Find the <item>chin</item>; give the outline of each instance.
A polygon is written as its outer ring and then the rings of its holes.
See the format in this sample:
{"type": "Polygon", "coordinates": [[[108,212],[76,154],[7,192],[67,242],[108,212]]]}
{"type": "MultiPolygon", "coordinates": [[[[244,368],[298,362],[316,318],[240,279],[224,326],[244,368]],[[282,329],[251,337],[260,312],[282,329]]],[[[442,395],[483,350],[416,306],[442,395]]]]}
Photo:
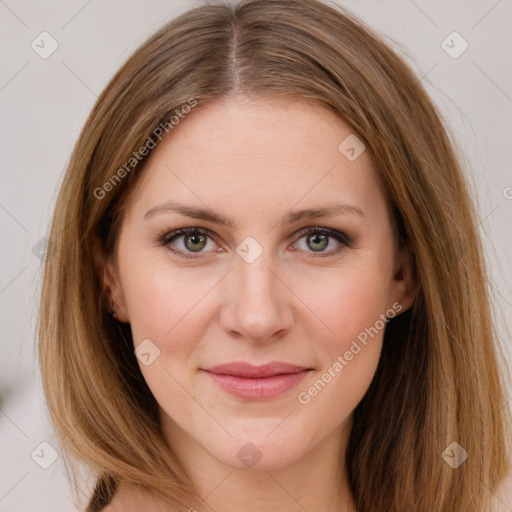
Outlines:
{"type": "Polygon", "coordinates": [[[308,450],[308,437],[305,432],[297,430],[284,432],[272,431],[276,426],[275,421],[272,428],[267,428],[267,421],[264,428],[245,429],[243,434],[231,432],[233,436],[223,442],[213,443],[211,438],[203,446],[214,458],[232,468],[256,471],[272,471],[284,468],[298,461],[308,450]]]}

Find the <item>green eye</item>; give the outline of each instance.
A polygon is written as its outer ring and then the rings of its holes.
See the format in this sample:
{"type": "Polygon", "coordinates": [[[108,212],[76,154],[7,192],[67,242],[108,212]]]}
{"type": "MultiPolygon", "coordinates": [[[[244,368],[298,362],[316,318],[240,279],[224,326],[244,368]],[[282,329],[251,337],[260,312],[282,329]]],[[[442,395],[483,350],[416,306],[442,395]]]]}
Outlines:
{"type": "Polygon", "coordinates": [[[213,238],[212,237],[209,230],[198,228],[181,228],[167,233],[156,239],[161,245],[168,246],[169,250],[180,257],[187,258],[194,258],[193,253],[201,253],[208,246],[208,240],[213,238]],[[182,238],[182,248],[177,248],[173,246],[182,238]]]}
{"type": "Polygon", "coordinates": [[[306,236],[306,242],[310,248],[314,251],[322,251],[328,246],[329,242],[329,237],[326,235],[314,233],[306,236]]]}
{"type": "MultiPolygon", "coordinates": [[[[165,246],[175,255],[182,258],[195,258],[199,257],[200,253],[208,252],[208,241],[211,240],[214,245],[213,234],[210,230],[202,228],[181,228],[157,237],[156,241],[165,246]],[[177,247],[179,240],[182,245],[181,247],[177,247]],[[197,252],[197,256],[193,255],[197,252]]],[[[326,257],[334,255],[341,251],[345,247],[351,247],[352,240],[344,233],[331,229],[319,227],[310,227],[303,230],[299,233],[299,237],[295,244],[305,240],[305,247],[301,247],[300,251],[310,255],[307,257],[326,257]],[[333,249],[328,249],[332,243],[333,239],[338,246],[333,249]]]]}
{"type": "Polygon", "coordinates": [[[326,257],[334,255],[340,252],[345,247],[352,247],[352,239],[343,233],[332,229],[317,227],[310,227],[302,231],[302,235],[296,243],[304,241],[303,247],[299,247],[299,249],[307,254],[309,253],[308,257],[326,257]],[[331,244],[334,239],[336,247],[335,245],[334,249],[326,250],[331,244]]]}
{"type": "Polygon", "coordinates": [[[200,234],[192,234],[190,235],[184,235],[184,244],[187,249],[193,252],[200,251],[206,246],[207,236],[200,234]]]}

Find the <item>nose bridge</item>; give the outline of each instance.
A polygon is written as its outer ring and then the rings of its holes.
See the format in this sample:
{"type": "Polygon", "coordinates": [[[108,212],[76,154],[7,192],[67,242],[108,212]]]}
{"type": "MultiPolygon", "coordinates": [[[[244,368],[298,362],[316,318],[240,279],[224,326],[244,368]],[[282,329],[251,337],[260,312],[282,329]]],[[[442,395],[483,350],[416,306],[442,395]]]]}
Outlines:
{"type": "Polygon", "coordinates": [[[237,264],[237,273],[241,285],[240,292],[244,294],[244,302],[253,302],[257,305],[260,301],[263,304],[275,301],[276,278],[275,273],[270,270],[273,267],[270,255],[266,257],[262,256],[252,263],[248,263],[240,260],[237,264]]]}
{"type": "Polygon", "coordinates": [[[272,337],[277,332],[290,327],[291,314],[281,287],[283,286],[276,275],[273,264],[271,251],[263,251],[254,261],[249,262],[241,256],[235,260],[235,268],[232,274],[231,301],[229,308],[229,312],[225,317],[225,323],[224,328],[237,333],[252,341],[264,341],[272,337]]]}

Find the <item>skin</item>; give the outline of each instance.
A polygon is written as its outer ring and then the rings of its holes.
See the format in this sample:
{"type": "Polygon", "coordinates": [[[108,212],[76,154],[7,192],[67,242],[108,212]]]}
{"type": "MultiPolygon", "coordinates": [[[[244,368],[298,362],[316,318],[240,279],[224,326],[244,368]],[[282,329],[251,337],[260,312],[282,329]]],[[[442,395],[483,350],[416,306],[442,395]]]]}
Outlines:
{"type": "MultiPolygon", "coordinates": [[[[337,148],[352,131],[341,119],[314,102],[236,97],[195,109],[152,151],[140,185],[133,192],[123,221],[117,247],[117,260],[105,257],[98,243],[95,253],[105,288],[114,296],[117,321],[130,322],[135,347],[148,338],[161,352],[149,366],[139,363],[142,374],[160,406],[163,429],[168,443],[207,498],[198,510],[247,511],[356,511],[344,467],[344,455],[352,422],[352,412],[363,397],[375,373],[382,346],[382,328],[325,387],[304,406],[297,395],[312,386],[351,345],[360,333],[371,326],[398,302],[403,313],[412,303],[415,289],[406,252],[395,250],[389,214],[369,150],[350,162],[337,148]],[[270,400],[256,401],[233,397],[215,385],[201,369],[231,361],[247,361],[257,365],[278,360],[314,369],[295,388],[270,400]],[[143,218],[148,209],[171,200],[198,207],[206,207],[233,220],[233,228],[167,211],[143,218]],[[343,213],[327,218],[303,219],[287,226],[278,223],[290,211],[324,207],[332,202],[356,205],[364,214],[343,213]],[[203,241],[178,236],[170,245],[196,258],[180,258],[154,239],[177,228],[209,228],[213,236],[203,241]],[[347,247],[333,237],[309,240],[301,231],[314,225],[346,233],[353,241],[347,247]],[[264,250],[254,262],[248,264],[235,250],[250,235],[264,250]],[[252,467],[246,467],[236,455],[248,441],[255,445],[262,458],[252,467]]],[[[142,506],[156,505],[154,498],[123,487],[107,510],[135,510],[137,499],[142,506]]]]}

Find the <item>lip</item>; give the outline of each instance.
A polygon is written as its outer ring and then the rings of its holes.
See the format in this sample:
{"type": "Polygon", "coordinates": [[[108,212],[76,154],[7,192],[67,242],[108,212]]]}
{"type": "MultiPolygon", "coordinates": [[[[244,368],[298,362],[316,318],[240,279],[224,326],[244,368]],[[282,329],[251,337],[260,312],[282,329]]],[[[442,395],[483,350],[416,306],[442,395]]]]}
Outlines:
{"type": "Polygon", "coordinates": [[[282,394],[296,386],[304,377],[312,369],[282,362],[273,362],[258,366],[243,362],[235,362],[202,369],[221,389],[237,397],[253,400],[263,400],[273,398],[282,394]]]}

